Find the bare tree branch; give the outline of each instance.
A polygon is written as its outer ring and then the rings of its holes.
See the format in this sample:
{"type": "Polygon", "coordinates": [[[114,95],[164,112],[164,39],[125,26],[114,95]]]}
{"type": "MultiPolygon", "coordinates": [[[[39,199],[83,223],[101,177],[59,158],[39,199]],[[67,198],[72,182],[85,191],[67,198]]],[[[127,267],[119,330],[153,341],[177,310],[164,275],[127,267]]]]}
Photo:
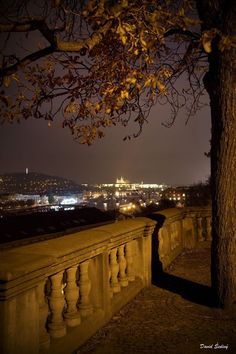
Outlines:
{"type": "Polygon", "coordinates": [[[91,50],[92,49],[100,42],[112,26],[112,20],[108,21],[95,32],[89,38],[79,41],[65,41],[57,40],[56,49],[56,51],[69,52],[79,52],[84,48],[91,50]]]}
{"type": "Polygon", "coordinates": [[[53,53],[55,51],[53,47],[54,46],[50,46],[35,52],[17,61],[18,62],[1,70],[0,71],[0,77],[1,79],[14,73],[18,71],[17,70],[21,69],[37,60],[46,56],[53,53]]]}
{"type": "Polygon", "coordinates": [[[39,28],[40,28],[43,22],[42,20],[33,20],[31,21],[23,21],[20,23],[15,22],[11,23],[0,23],[0,32],[25,32],[37,30],[39,28]]]}

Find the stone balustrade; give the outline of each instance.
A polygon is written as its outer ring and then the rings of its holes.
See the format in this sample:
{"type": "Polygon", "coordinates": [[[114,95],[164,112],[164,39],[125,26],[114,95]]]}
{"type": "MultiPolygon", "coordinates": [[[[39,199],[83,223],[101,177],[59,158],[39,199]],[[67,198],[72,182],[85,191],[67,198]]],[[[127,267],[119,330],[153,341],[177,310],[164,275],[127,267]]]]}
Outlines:
{"type": "Polygon", "coordinates": [[[146,218],[139,218],[122,221],[53,239],[0,252],[0,331],[1,335],[0,354],[34,354],[38,353],[59,354],[70,354],[90,337],[143,288],[151,284],[151,270],[155,271],[152,262],[153,255],[158,254],[164,270],[185,248],[194,248],[209,241],[211,237],[211,208],[189,208],[185,209],[169,209],[154,215],[153,220],[146,218]],[[152,240],[157,240],[156,245],[152,240]]]}
{"type": "Polygon", "coordinates": [[[207,246],[211,240],[211,207],[191,207],[193,208],[176,209],[176,208],[163,210],[159,213],[156,213],[154,219],[157,220],[157,225],[158,235],[156,235],[158,242],[156,243],[158,256],[162,266],[163,270],[170,265],[173,260],[185,249],[192,249],[206,245],[207,246]],[[158,221],[161,220],[161,224],[158,228],[158,221]]]}
{"type": "Polygon", "coordinates": [[[8,250],[0,252],[0,329],[1,337],[0,354],[71,353],[108,321],[122,307],[130,300],[144,287],[150,285],[151,279],[151,238],[156,222],[146,218],[138,218],[119,222],[72,234],[66,236],[8,250]]]}

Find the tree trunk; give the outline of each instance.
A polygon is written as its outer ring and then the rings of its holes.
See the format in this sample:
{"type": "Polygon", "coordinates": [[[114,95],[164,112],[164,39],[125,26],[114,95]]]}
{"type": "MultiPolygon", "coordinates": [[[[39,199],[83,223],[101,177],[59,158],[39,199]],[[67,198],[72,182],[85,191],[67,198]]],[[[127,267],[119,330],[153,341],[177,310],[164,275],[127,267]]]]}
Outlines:
{"type": "MultiPolygon", "coordinates": [[[[236,48],[230,47],[220,51],[218,46],[220,37],[215,39],[212,47],[212,51],[209,55],[209,70],[205,77],[204,83],[210,97],[212,128],[211,155],[212,206],[212,235],[213,239],[212,244],[212,264],[211,268],[213,293],[217,302],[217,305],[224,308],[231,308],[236,307],[236,48]]],[[[218,28],[223,34],[229,38],[236,38],[236,25],[235,21],[236,7],[236,2],[231,0],[225,1],[220,0],[216,1],[203,1],[198,2],[207,7],[204,15],[199,11],[200,18],[205,22],[205,29],[209,29],[216,26],[216,18],[218,28]],[[210,18],[215,18],[209,26],[210,18]]]]}
{"type": "MultiPolygon", "coordinates": [[[[212,182],[212,208],[213,212],[212,229],[213,242],[212,243],[212,287],[218,303],[221,307],[230,307],[236,300],[236,117],[235,104],[236,100],[235,89],[235,70],[233,67],[233,61],[229,50],[219,56],[219,67],[214,81],[217,91],[214,88],[210,95],[211,103],[212,129],[211,166],[212,182]]],[[[236,56],[234,52],[234,60],[236,60],[236,56]]]]}

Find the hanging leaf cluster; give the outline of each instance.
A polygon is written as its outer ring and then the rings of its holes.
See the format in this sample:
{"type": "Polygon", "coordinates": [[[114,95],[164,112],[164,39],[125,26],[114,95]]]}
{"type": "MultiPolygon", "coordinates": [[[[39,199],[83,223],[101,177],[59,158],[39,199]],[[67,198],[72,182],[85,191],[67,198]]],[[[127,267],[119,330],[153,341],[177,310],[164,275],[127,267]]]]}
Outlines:
{"type": "MultiPolygon", "coordinates": [[[[8,15],[1,14],[0,32],[4,43],[1,58],[1,74],[0,111],[1,121],[15,122],[33,117],[46,119],[50,124],[57,119],[70,130],[75,139],[81,143],[90,144],[96,139],[104,136],[104,128],[120,124],[125,126],[132,120],[139,126],[133,136],[139,135],[153,105],[157,103],[169,103],[173,121],[181,108],[185,106],[189,115],[193,114],[199,106],[199,99],[202,94],[201,80],[206,67],[204,52],[211,53],[211,43],[217,33],[213,31],[206,31],[201,38],[199,32],[200,24],[196,17],[192,1],[179,0],[175,2],[167,0],[127,0],[119,1],[105,0],[101,1],[93,0],[77,2],[68,0],[52,1],[43,1],[38,5],[32,1],[14,1],[12,7],[7,9],[8,15]],[[29,48],[25,51],[19,48],[13,50],[9,35],[15,32],[20,36],[28,35],[29,48]],[[189,84],[179,91],[177,82],[183,78],[189,84]],[[42,41],[35,46],[34,39],[39,36],[42,41]]],[[[226,38],[220,42],[223,49],[229,45],[229,40],[226,38]]]]}

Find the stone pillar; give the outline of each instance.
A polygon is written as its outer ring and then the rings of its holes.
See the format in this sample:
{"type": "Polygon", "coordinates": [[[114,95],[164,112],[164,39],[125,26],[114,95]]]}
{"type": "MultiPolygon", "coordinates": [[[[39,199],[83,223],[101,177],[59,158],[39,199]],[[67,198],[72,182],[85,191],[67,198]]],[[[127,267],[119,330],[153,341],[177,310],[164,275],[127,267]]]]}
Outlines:
{"type": "Polygon", "coordinates": [[[125,247],[125,252],[127,264],[127,268],[126,270],[128,281],[132,282],[133,280],[134,282],[135,278],[133,267],[133,252],[132,245],[133,241],[131,241],[127,243],[125,247]]]}
{"type": "Polygon", "coordinates": [[[118,281],[118,277],[119,267],[117,260],[117,248],[115,248],[110,251],[110,260],[111,278],[111,286],[113,293],[117,293],[121,291],[120,285],[118,281]]]}
{"type": "Polygon", "coordinates": [[[119,271],[119,280],[121,287],[125,287],[128,286],[128,279],[126,274],[126,270],[127,264],[124,253],[124,249],[125,245],[122,245],[118,247],[118,253],[119,271]]]}
{"type": "Polygon", "coordinates": [[[93,310],[92,306],[90,302],[90,296],[89,298],[91,287],[91,282],[89,278],[88,271],[89,264],[90,260],[81,263],[80,266],[79,288],[80,292],[80,298],[79,309],[81,316],[86,317],[92,314],[93,310]]]}
{"type": "Polygon", "coordinates": [[[1,299],[0,304],[0,334],[1,338],[0,343],[0,354],[39,354],[39,307],[37,295],[37,287],[34,288],[29,289],[21,293],[17,294],[7,299],[1,299]]]}
{"type": "MultiPolygon", "coordinates": [[[[111,286],[112,278],[110,263],[109,264],[109,275],[108,279],[109,285],[109,289],[110,299],[114,298],[113,297],[113,290],[111,286]]],[[[108,257],[109,259],[109,263],[110,261],[110,255],[108,257]]]]}
{"type": "Polygon", "coordinates": [[[212,222],[211,217],[207,217],[206,220],[206,225],[207,223],[206,228],[206,239],[207,241],[211,241],[212,237],[211,233],[212,229],[212,222]]]}
{"type": "Polygon", "coordinates": [[[191,217],[185,217],[182,222],[183,224],[183,246],[186,248],[190,249],[195,247],[196,243],[196,241],[194,229],[194,219],[191,217]]]}
{"type": "Polygon", "coordinates": [[[200,242],[204,241],[203,235],[202,222],[202,217],[198,217],[197,219],[198,231],[198,242],[200,242]]]}
{"type": "Polygon", "coordinates": [[[152,271],[151,267],[152,251],[152,235],[156,223],[153,221],[151,222],[146,224],[146,226],[144,230],[144,234],[142,240],[142,250],[143,256],[142,254],[143,264],[143,281],[145,286],[150,286],[151,284],[151,280],[152,276],[151,275],[152,271]]]}
{"type": "Polygon", "coordinates": [[[64,299],[63,284],[62,285],[63,272],[60,272],[50,277],[51,285],[51,293],[49,297],[49,305],[51,312],[51,316],[50,321],[48,326],[51,337],[56,338],[63,337],[66,333],[66,328],[65,323],[63,319],[62,312],[64,308],[65,303],[64,299]]]}
{"type": "Polygon", "coordinates": [[[40,352],[44,352],[49,348],[50,344],[50,337],[47,331],[46,326],[47,321],[49,313],[49,309],[47,301],[45,294],[45,286],[46,280],[42,280],[39,284],[37,288],[37,294],[39,305],[39,344],[40,352]]]}
{"type": "Polygon", "coordinates": [[[65,291],[64,289],[67,306],[67,307],[66,311],[64,315],[66,322],[69,327],[73,327],[77,326],[81,323],[81,319],[80,315],[78,311],[77,304],[79,297],[79,289],[76,282],[76,274],[78,269],[77,265],[72,267],[66,270],[66,278],[67,276],[65,291]]]}

